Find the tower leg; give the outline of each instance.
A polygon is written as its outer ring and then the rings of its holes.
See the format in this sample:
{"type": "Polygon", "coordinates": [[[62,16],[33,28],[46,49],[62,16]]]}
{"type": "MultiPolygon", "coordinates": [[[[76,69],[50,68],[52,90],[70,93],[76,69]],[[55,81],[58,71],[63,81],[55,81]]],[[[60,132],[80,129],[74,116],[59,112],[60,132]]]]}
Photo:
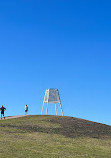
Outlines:
{"type": "Polygon", "coordinates": [[[62,111],[62,116],[64,116],[63,113],[62,106],[60,102],[61,113],[62,111]]]}
{"type": "Polygon", "coordinates": [[[48,104],[47,102],[46,114],[47,116],[48,112],[48,104]]]}
{"type": "Polygon", "coordinates": [[[55,108],[56,114],[57,116],[57,107],[55,103],[55,108]]]}
{"type": "Polygon", "coordinates": [[[43,103],[43,107],[42,108],[41,114],[42,116],[44,105],[44,101],[43,103]]]}

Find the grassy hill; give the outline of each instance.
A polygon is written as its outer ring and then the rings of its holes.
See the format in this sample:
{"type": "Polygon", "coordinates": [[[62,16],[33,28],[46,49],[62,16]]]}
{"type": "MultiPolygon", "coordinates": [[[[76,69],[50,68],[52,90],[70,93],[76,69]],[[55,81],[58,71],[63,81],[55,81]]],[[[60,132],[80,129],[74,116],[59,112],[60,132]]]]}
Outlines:
{"type": "Polygon", "coordinates": [[[0,158],[111,158],[111,126],[106,125],[85,120],[71,117],[51,116],[28,116],[22,118],[7,120],[1,120],[0,123],[0,158]]]}

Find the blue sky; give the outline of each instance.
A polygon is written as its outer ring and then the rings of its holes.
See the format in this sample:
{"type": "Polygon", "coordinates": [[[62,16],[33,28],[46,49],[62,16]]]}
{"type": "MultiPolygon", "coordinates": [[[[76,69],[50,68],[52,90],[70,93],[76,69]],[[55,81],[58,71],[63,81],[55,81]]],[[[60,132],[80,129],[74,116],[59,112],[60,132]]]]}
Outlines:
{"type": "MultiPolygon", "coordinates": [[[[4,105],[7,109],[6,116],[24,114],[24,107],[27,103],[29,106],[29,114],[40,114],[44,97],[45,90],[49,88],[58,88],[60,93],[64,114],[66,116],[72,116],[111,125],[111,49],[111,2],[107,0],[68,0],[70,1],[64,0],[22,0],[5,0],[0,2],[0,105],[4,105]]],[[[55,114],[55,110],[54,105],[49,105],[49,114],[55,114]]],[[[58,104],[58,114],[61,115],[60,109],[58,104]]]]}

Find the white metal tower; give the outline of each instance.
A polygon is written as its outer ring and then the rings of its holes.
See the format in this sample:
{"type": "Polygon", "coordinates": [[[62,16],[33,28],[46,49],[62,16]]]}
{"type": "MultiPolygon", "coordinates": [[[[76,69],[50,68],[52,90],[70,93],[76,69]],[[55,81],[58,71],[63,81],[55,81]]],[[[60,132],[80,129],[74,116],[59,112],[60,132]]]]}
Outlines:
{"type": "Polygon", "coordinates": [[[55,106],[56,116],[57,114],[57,105],[56,104],[59,103],[60,103],[61,113],[62,111],[62,117],[63,115],[63,111],[60,98],[58,89],[47,89],[45,92],[45,94],[42,108],[41,115],[42,115],[44,107],[45,102],[47,104],[46,113],[47,116],[48,112],[48,105],[49,103],[54,104],[56,105],[55,106]]]}

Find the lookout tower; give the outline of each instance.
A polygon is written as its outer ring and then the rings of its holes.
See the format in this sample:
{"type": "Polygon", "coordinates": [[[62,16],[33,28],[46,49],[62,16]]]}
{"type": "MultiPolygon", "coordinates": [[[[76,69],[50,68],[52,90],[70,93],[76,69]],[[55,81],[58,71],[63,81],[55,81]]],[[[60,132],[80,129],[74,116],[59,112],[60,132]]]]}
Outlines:
{"type": "Polygon", "coordinates": [[[60,105],[61,110],[62,114],[63,117],[63,111],[60,98],[58,89],[48,89],[45,91],[44,102],[43,100],[43,105],[42,109],[41,114],[42,115],[44,107],[45,102],[47,104],[46,113],[47,116],[48,112],[48,105],[49,103],[54,104],[55,104],[55,106],[56,116],[57,114],[57,105],[56,104],[59,103],[60,105]]]}

